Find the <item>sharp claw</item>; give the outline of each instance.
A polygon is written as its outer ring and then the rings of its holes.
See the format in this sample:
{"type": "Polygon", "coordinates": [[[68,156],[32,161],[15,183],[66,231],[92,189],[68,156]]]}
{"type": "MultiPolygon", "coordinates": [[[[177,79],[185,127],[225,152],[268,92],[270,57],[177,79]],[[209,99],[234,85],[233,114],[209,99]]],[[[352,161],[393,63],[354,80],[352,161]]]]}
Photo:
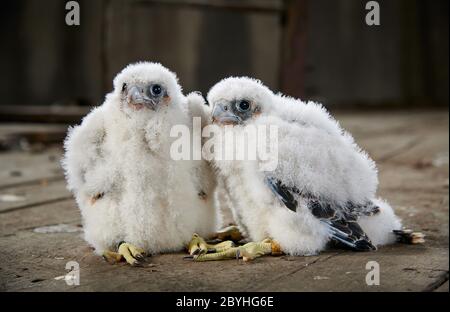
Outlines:
{"type": "Polygon", "coordinates": [[[143,263],[139,261],[136,260],[136,261],[131,264],[133,267],[142,267],[143,265],[143,263]]]}
{"type": "Polygon", "coordinates": [[[414,232],[413,230],[409,229],[403,229],[401,230],[393,230],[393,232],[397,237],[397,241],[401,243],[412,244],[421,244],[425,242],[425,236],[423,233],[419,232],[414,232]]]}
{"type": "Polygon", "coordinates": [[[141,267],[146,262],[144,249],[140,248],[137,247],[131,244],[125,242],[121,242],[118,246],[118,254],[126,260],[128,264],[129,264],[134,267],[141,267]]]}
{"type": "Polygon", "coordinates": [[[199,249],[197,249],[192,252],[191,251],[191,256],[193,256],[198,255],[201,251],[201,249],[197,248],[199,249]]]}
{"type": "Polygon", "coordinates": [[[190,255],[189,256],[185,256],[184,255],[183,260],[194,260],[194,256],[190,255]]]}

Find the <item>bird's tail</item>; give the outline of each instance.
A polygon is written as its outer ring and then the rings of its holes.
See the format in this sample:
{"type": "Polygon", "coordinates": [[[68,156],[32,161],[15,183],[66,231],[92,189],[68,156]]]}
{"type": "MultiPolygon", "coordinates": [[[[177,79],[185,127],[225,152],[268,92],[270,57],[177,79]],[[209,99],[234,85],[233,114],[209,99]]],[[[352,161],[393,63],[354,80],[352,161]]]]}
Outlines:
{"type": "Polygon", "coordinates": [[[397,238],[394,231],[401,230],[402,226],[401,220],[396,216],[391,206],[385,201],[381,199],[375,199],[372,201],[378,208],[378,212],[374,214],[368,215],[364,215],[359,217],[358,222],[362,229],[368,236],[376,246],[390,244],[396,242],[397,238]]]}

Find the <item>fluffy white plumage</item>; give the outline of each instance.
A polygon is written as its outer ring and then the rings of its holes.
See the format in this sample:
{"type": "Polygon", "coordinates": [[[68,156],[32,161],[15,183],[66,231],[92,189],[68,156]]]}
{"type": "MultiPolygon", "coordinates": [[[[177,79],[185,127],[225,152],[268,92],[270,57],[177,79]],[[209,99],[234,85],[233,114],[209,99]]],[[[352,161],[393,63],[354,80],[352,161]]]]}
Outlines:
{"type": "Polygon", "coordinates": [[[80,125],[70,129],[65,144],[66,153],[63,162],[69,189],[74,193],[83,218],[85,238],[99,254],[115,248],[119,242],[124,241],[144,249],[147,253],[157,253],[179,250],[188,243],[193,233],[198,232],[205,236],[214,230],[213,192],[215,185],[215,178],[208,163],[204,161],[172,160],[169,153],[171,144],[175,138],[170,138],[170,130],[173,125],[185,125],[192,129],[192,117],[205,115],[203,110],[204,100],[200,95],[193,93],[185,97],[175,75],[160,64],[143,62],[129,65],[114,78],[114,91],[109,93],[101,106],[95,108],[85,117],[80,125]],[[127,102],[124,93],[128,85],[147,85],[153,83],[158,84],[166,94],[155,110],[139,106],[134,107],[127,102]],[[102,193],[99,199],[92,203],[92,197],[102,193]],[[198,194],[202,192],[206,195],[206,199],[198,194]]]}
{"type": "Polygon", "coordinates": [[[321,105],[313,102],[306,103],[280,94],[275,94],[259,81],[245,77],[230,77],[219,82],[209,91],[208,100],[214,111],[220,104],[219,114],[229,114],[243,100],[250,104],[250,109],[244,114],[242,109],[236,111],[240,122],[232,127],[215,126],[222,132],[232,131],[237,135],[248,125],[274,125],[278,127],[278,167],[272,172],[263,172],[259,170],[262,161],[214,161],[232,202],[233,215],[238,225],[250,239],[259,241],[269,236],[278,241],[285,253],[296,255],[305,255],[314,254],[324,249],[332,236],[329,225],[312,213],[312,207],[319,207],[319,214],[326,214],[327,210],[333,211],[336,218],[353,216],[370,239],[373,245],[383,245],[395,241],[394,229],[400,229],[401,224],[389,204],[375,197],[378,183],[376,166],[369,156],[356,145],[351,135],[343,130],[321,105]],[[281,183],[272,187],[291,191],[292,199],[297,205],[296,211],[289,210],[267,183],[268,178],[281,183]],[[379,207],[374,215],[370,215],[374,207],[379,207]]]}

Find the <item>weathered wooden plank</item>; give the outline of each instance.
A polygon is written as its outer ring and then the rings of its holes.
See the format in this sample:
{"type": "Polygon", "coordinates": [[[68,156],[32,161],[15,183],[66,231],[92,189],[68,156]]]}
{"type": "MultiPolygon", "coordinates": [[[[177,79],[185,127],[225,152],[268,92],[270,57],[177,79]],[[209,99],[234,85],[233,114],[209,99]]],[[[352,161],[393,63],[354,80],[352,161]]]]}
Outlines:
{"type": "Polygon", "coordinates": [[[384,111],[377,110],[364,113],[359,111],[353,112],[338,111],[334,114],[344,128],[350,131],[357,139],[371,137],[383,136],[387,137],[393,134],[403,134],[434,131],[444,131],[448,126],[448,111],[444,110],[428,111],[417,110],[408,112],[399,110],[389,111],[384,111]]]}
{"type": "Polygon", "coordinates": [[[442,273],[448,271],[448,248],[427,248],[426,246],[394,245],[382,248],[378,252],[362,253],[347,252],[336,256],[328,261],[318,262],[289,276],[281,278],[268,285],[262,285],[257,290],[268,291],[274,290],[283,291],[328,291],[332,290],[339,291],[422,291],[429,284],[441,278],[442,273]],[[366,276],[369,271],[365,265],[370,261],[376,261],[380,268],[380,285],[367,285],[366,276]]]}
{"type": "Polygon", "coordinates": [[[0,185],[0,190],[11,188],[18,187],[22,185],[41,184],[47,183],[51,181],[58,181],[65,180],[60,168],[51,165],[47,165],[43,164],[42,166],[35,168],[25,168],[5,170],[0,171],[0,178],[2,179],[0,185]]]}
{"type": "Polygon", "coordinates": [[[255,284],[270,284],[272,277],[281,275],[289,271],[298,270],[315,261],[317,257],[296,258],[290,262],[281,258],[270,257],[257,260],[251,263],[245,263],[234,260],[205,263],[196,263],[184,260],[185,254],[177,253],[153,256],[149,260],[151,267],[143,268],[141,273],[131,270],[125,265],[116,266],[113,270],[100,272],[96,278],[86,272],[85,284],[80,285],[76,290],[81,291],[107,290],[116,291],[123,291],[130,287],[137,291],[250,291],[255,284]],[[104,279],[110,279],[114,275],[117,282],[106,285],[100,281],[104,279]],[[199,271],[202,277],[198,278],[199,271]]]}
{"type": "Polygon", "coordinates": [[[410,133],[406,134],[393,134],[388,137],[372,137],[358,140],[358,144],[369,153],[369,154],[375,162],[380,163],[386,162],[398,155],[411,149],[416,145],[421,143],[421,138],[418,134],[414,133],[410,133]]]}
{"type": "Polygon", "coordinates": [[[0,191],[6,188],[17,186],[24,183],[39,183],[56,179],[63,180],[63,174],[60,162],[62,155],[62,149],[59,147],[48,149],[44,152],[36,153],[29,153],[21,151],[12,151],[0,153],[0,191]]]}
{"type": "Polygon", "coordinates": [[[19,150],[34,153],[41,152],[46,148],[61,144],[67,133],[68,127],[65,125],[57,125],[39,124],[33,123],[29,124],[17,123],[4,123],[0,125],[0,152],[15,151],[19,150]]]}
{"type": "Polygon", "coordinates": [[[433,162],[448,163],[448,124],[449,122],[447,113],[436,111],[438,112],[421,112],[401,114],[397,113],[388,116],[384,114],[378,113],[367,115],[351,114],[341,118],[339,114],[337,116],[340,121],[342,126],[354,135],[356,142],[362,147],[367,150],[373,159],[378,162],[393,161],[397,163],[404,163],[415,165],[432,165],[433,162]]]}
{"type": "Polygon", "coordinates": [[[78,233],[65,233],[45,234],[35,233],[30,230],[25,230],[11,236],[3,237],[0,241],[0,249],[9,249],[0,255],[0,280],[4,283],[3,288],[9,290],[32,291],[129,291],[246,291],[257,285],[270,285],[274,277],[301,270],[322,258],[328,258],[329,252],[317,257],[270,257],[262,258],[250,263],[239,262],[234,260],[205,263],[196,263],[182,259],[187,254],[181,253],[168,254],[154,256],[148,259],[150,266],[137,269],[124,264],[110,265],[94,254],[78,233]],[[75,259],[80,265],[81,280],[79,287],[67,286],[63,280],[54,280],[54,278],[65,274],[65,262],[75,259]],[[33,284],[32,280],[41,280],[33,284]],[[6,248],[14,245],[14,249],[6,248]]]}
{"type": "Polygon", "coordinates": [[[99,256],[95,256],[78,234],[74,233],[41,234],[25,231],[14,236],[6,237],[0,244],[5,253],[0,258],[6,258],[14,254],[16,261],[0,271],[5,288],[11,290],[33,290],[48,291],[55,290],[72,291],[118,291],[122,290],[147,291],[247,291],[251,290],[264,291],[327,291],[333,290],[348,291],[391,291],[400,290],[419,291],[441,278],[448,268],[448,250],[441,248],[426,248],[414,246],[391,246],[372,253],[359,253],[347,252],[337,255],[325,253],[318,257],[266,257],[250,263],[238,262],[234,260],[210,263],[194,263],[183,259],[184,254],[179,253],[155,256],[149,259],[150,266],[138,269],[123,264],[112,266],[105,263],[99,256]],[[81,273],[81,285],[76,287],[68,286],[62,281],[53,278],[65,274],[64,265],[68,260],[75,260],[80,263],[81,273]],[[364,280],[368,271],[365,266],[368,260],[379,262],[381,273],[379,286],[367,286],[364,280]],[[16,250],[7,250],[6,246],[15,246],[16,250]],[[201,270],[202,279],[197,277],[201,270]],[[42,280],[33,284],[32,280],[42,280]],[[23,268],[28,268],[24,273],[23,268]]]}
{"type": "MultiPolygon", "coordinates": [[[[82,239],[79,233],[65,233],[45,234],[35,233],[31,230],[17,233],[14,235],[4,237],[0,240],[0,244],[4,249],[9,244],[14,247],[4,254],[0,255],[0,290],[8,290],[13,289],[25,291],[42,289],[42,280],[48,280],[53,281],[54,277],[66,274],[65,267],[66,262],[74,258],[75,254],[83,255],[85,254],[90,255],[88,246],[82,244],[82,239]]],[[[59,285],[65,285],[64,280],[59,285]]]]}
{"type": "Polygon", "coordinates": [[[64,180],[50,181],[48,182],[44,180],[44,182],[36,185],[25,185],[12,188],[2,189],[0,192],[0,213],[3,213],[11,211],[34,207],[72,198],[72,196],[66,188],[66,184],[64,180]]]}
{"type": "MultiPolygon", "coordinates": [[[[111,266],[95,255],[81,236],[82,232],[45,234],[32,232],[35,227],[63,223],[75,225],[80,224],[79,213],[72,199],[28,209],[23,209],[2,213],[0,220],[0,250],[0,290],[41,291],[90,291],[94,290],[177,291],[245,291],[252,290],[333,291],[379,291],[383,290],[448,291],[448,208],[448,164],[415,166],[411,161],[430,158],[447,145],[439,139],[423,145],[418,144],[419,149],[410,154],[402,152],[380,164],[380,196],[388,200],[407,226],[426,233],[426,244],[422,246],[398,245],[384,247],[373,253],[355,253],[343,251],[327,251],[316,257],[265,257],[250,263],[238,262],[234,260],[210,263],[196,263],[183,260],[184,253],[155,256],[149,259],[152,266],[136,269],[123,264],[111,266]],[[81,269],[81,285],[74,287],[54,278],[65,274],[65,263],[70,260],[79,261],[81,269]],[[366,286],[365,279],[368,270],[364,267],[368,260],[375,260],[380,264],[381,276],[380,286],[366,286]]],[[[361,137],[365,148],[376,153],[381,146],[392,148],[409,135],[427,135],[432,132],[437,139],[448,132],[448,124],[435,114],[414,113],[396,117],[369,114],[343,118],[357,138],[361,137]],[[382,140],[390,142],[383,146],[382,140]]],[[[8,169],[8,163],[14,163],[14,157],[4,158],[8,153],[0,154],[0,169],[8,169]]],[[[0,193],[18,188],[1,188],[0,193]]],[[[19,187],[39,187],[31,183],[19,187]]],[[[26,166],[28,158],[24,157],[21,164],[26,166]]],[[[45,153],[38,157],[45,163],[45,153]]],[[[39,168],[39,161],[31,164],[39,168]]],[[[55,182],[64,185],[63,181],[55,182]]]]}
{"type": "Polygon", "coordinates": [[[414,143],[415,143],[399,153],[394,154],[390,157],[392,162],[397,163],[406,163],[411,164],[419,168],[424,167],[441,167],[443,168],[449,164],[449,133],[433,131],[435,132],[425,132],[420,135],[414,143]]]}
{"type": "Polygon", "coordinates": [[[74,200],[71,199],[60,201],[32,209],[17,210],[6,213],[2,213],[0,220],[0,236],[10,235],[24,229],[30,229],[47,225],[69,223],[81,223],[80,214],[78,209],[74,200]]]}
{"type": "Polygon", "coordinates": [[[52,124],[30,123],[2,123],[0,126],[0,140],[8,139],[6,137],[19,133],[44,133],[42,132],[48,133],[52,133],[50,134],[56,133],[67,132],[67,126],[59,124],[52,124]]]}
{"type": "Polygon", "coordinates": [[[385,192],[393,193],[401,191],[402,192],[407,192],[425,193],[438,196],[448,194],[448,167],[433,167],[417,168],[412,166],[406,165],[387,163],[389,164],[380,164],[379,169],[380,188],[385,192]],[[427,183],[423,183],[425,179],[427,183]]]}
{"type": "Polygon", "coordinates": [[[380,186],[378,195],[387,200],[394,209],[397,214],[403,221],[403,226],[422,232],[426,235],[426,246],[443,247],[448,246],[448,230],[449,218],[448,203],[449,199],[448,186],[448,166],[447,169],[431,167],[432,168],[418,169],[412,166],[393,164],[388,163],[379,167],[380,186]]]}

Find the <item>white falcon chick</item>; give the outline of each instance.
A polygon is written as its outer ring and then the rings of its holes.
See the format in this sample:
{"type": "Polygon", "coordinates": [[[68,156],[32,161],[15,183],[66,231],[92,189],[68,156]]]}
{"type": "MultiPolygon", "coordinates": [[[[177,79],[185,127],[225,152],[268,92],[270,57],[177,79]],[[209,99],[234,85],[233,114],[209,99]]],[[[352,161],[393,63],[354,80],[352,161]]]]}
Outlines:
{"type": "MultiPolygon", "coordinates": [[[[397,235],[410,235],[401,231],[401,223],[388,203],[376,197],[378,181],[375,163],[355,143],[351,135],[342,129],[321,105],[311,102],[305,103],[299,100],[275,94],[259,81],[245,77],[230,77],[219,82],[209,91],[207,99],[212,109],[212,123],[224,134],[228,132],[240,133],[247,126],[275,125],[278,129],[278,164],[275,170],[264,172],[261,160],[215,160],[214,165],[223,179],[232,202],[233,215],[241,231],[252,241],[261,241],[268,237],[279,243],[283,253],[295,255],[313,255],[324,249],[329,241],[334,241],[353,250],[364,251],[375,250],[377,246],[394,242],[397,235]]],[[[414,237],[419,241],[423,237],[414,237]]]]}
{"type": "Polygon", "coordinates": [[[65,155],[63,162],[69,189],[73,192],[82,215],[86,241],[93,246],[98,254],[103,254],[107,260],[117,261],[124,257],[129,264],[138,265],[146,252],[150,254],[180,250],[188,243],[194,232],[209,234],[214,230],[213,190],[214,180],[206,161],[172,160],[170,153],[171,143],[176,139],[170,136],[171,127],[175,125],[185,125],[192,131],[192,114],[200,114],[204,99],[195,93],[184,96],[175,74],[158,63],[141,62],[127,66],[114,78],[114,90],[107,95],[103,104],[95,108],[85,117],[80,125],[70,129],[65,142],[65,155]]]}

